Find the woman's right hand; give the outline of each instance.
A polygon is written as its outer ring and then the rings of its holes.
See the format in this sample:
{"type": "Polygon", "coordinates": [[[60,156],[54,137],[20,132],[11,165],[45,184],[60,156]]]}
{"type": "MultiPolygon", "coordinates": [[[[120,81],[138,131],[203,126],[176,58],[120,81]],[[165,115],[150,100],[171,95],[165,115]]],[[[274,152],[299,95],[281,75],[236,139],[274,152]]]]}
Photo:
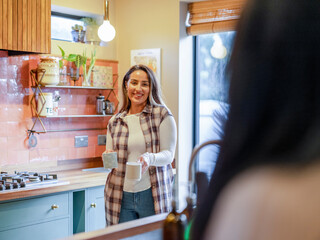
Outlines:
{"type": "Polygon", "coordinates": [[[115,151],[111,149],[108,149],[106,150],[102,153],[106,153],[115,152],[115,151]]]}

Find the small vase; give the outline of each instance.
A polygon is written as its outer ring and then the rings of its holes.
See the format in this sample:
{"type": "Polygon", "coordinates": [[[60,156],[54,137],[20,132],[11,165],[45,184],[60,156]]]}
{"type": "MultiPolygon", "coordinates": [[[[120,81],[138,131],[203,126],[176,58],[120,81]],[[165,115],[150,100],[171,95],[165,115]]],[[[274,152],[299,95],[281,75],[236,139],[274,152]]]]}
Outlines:
{"type": "Polygon", "coordinates": [[[87,74],[89,75],[85,75],[83,78],[82,86],[86,87],[90,87],[91,85],[91,74],[87,74]]]}

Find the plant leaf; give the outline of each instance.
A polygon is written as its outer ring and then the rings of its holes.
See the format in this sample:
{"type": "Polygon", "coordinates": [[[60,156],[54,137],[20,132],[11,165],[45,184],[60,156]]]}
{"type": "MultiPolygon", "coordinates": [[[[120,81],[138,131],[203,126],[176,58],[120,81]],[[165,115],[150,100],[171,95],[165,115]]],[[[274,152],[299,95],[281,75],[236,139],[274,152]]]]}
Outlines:
{"type": "Polygon", "coordinates": [[[65,51],[59,46],[57,47],[60,49],[62,57],[62,59],[65,59],[65,51]]]}

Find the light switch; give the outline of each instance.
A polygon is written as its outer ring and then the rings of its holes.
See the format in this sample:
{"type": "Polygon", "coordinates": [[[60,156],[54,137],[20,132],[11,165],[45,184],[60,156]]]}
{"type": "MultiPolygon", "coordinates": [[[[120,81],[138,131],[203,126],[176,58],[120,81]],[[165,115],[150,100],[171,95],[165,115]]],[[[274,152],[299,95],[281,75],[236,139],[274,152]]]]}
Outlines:
{"type": "Polygon", "coordinates": [[[98,135],[98,145],[106,145],[106,135],[98,135]]]}
{"type": "Polygon", "coordinates": [[[88,136],[75,136],[75,147],[88,147],[88,136]]]}

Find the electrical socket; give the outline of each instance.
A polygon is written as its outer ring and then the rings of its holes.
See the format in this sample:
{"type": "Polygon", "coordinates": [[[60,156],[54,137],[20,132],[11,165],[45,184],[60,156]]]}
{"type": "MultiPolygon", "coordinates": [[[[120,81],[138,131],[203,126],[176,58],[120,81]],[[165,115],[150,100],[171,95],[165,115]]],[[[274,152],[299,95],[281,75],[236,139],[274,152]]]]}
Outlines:
{"type": "Polygon", "coordinates": [[[106,145],[106,135],[98,135],[98,145],[106,145]]]}
{"type": "Polygon", "coordinates": [[[88,136],[75,136],[75,144],[74,142],[75,147],[88,147],[88,136]]]}

